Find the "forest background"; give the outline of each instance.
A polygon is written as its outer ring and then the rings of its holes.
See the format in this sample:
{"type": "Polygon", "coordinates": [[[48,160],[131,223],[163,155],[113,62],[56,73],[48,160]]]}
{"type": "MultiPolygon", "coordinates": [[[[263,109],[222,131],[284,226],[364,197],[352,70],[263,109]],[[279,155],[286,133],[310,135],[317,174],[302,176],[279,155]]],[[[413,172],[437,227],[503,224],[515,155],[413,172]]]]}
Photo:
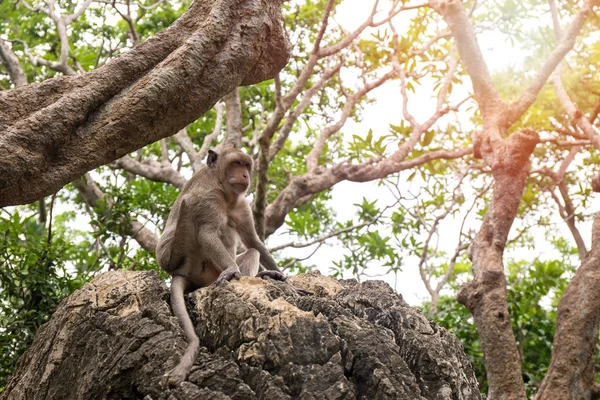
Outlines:
{"type": "MultiPolygon", "coordinates": [[[[501,239],[500,262],[504,276],[497,277],[510,318],[509,330],[521,368],[524,391],[530,396],[539,391],[549,368],[560,299],[588,253],[594,251],[591,232],[598,205],[592,186],[599,169],[598,115],[600,108],[598,17],[589,1],[467,1],[458,14],[439,2],[297,1],[283,2],[284,27],[292,47],[289,62],[276,78],[237,89],[223,97],[214,108],[180,131],[99,168],[33,204],[0,208],[0,391],[40,325],[48,320],[59,301],[101,272],[112,269],[157,269],[153,251],[171,206],[186,181],[201,164],[209,148],[227,139],[236,141],[256,159],[257,170],[250,194],[259,232],[285,272],[293,274],[313,269],[338,277],[387,280],[414,305],[420,305],[432,319],[458,335],[472,361],[483,391],[488,392],[490,355],[486,357],[475,326],[478,312],[465,291],[457,300],[461,285],[477,277],[477,247],[500,197],[518,197],[512,217],[501,239]],[[530,166],[514,161],[511,181],[522,181],[521,189],[502,189],[502,169],[493,150],[502,139],[515,154],[526,147],[532,131],[537,132],[530,166]],[[460,31],[472,27],[481,45],[483,56],[460,31]],[[514,107],[504,113],[495,111],[500,98],[514,107]],[[470,21],[466,28],[457,26],[456,14],[470,21]],[[510,138],[524,138],[511,149],[510,138]],[[416,297],[416,285],[425,289],[416,297]]],[[[190,6],[190,1],[67,0],[0,1],[0,90],[5,91],[61,75],[73,76],[93,71],[171,25],[190,6]]],[[[596,321],[591,362],[599,365],[596,321]]],[[[597,320],[597,303],[589,303],[590,312],[597,320]]]]}

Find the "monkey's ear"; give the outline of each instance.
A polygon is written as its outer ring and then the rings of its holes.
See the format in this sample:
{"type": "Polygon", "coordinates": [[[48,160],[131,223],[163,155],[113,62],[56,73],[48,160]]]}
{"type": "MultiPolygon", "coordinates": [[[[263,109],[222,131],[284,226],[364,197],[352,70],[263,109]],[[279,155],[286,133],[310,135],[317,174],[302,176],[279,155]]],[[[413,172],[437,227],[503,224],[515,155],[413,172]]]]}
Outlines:
{"type": "Polygon", "coordinates": [[[212,150],[209,150],[208,153],[207,160],[207,164],[209,168],[214,168],[216,164],[218,157],[218,153],[212,150]]]}

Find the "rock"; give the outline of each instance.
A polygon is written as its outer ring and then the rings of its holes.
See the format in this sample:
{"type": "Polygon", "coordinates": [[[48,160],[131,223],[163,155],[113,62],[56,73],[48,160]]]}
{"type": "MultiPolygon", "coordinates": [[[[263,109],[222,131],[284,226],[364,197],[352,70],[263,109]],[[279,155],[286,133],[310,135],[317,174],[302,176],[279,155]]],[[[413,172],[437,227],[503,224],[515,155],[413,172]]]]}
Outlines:
{"type": "Polygon", "coordinates": [[[357,282],[352,280],[340,281],[314,273],[293,277],[285,283],[246,277],[219,287],[211,286],[188,294],[187,303],[201,341],[195,364],[185,382],[175,388],[167,388],[165,374],[176,365],[186,346],[183,334],[169,308],[167,287],[155,272],[112,271],[101,275],[61,303],[49,322],[40,328],[32,345],[22,357],[1,399],[232,399],[236,400],[253,399],[278,400],[287,399],[428,399],[444,400],[481,399],[474,373],[459,341],[451,334],[431,322],[418,310],[410,307],[385,283],[378,281],[357,282]],[[299,297],[291,285],[314,292],[313,296],[299,297]]]}

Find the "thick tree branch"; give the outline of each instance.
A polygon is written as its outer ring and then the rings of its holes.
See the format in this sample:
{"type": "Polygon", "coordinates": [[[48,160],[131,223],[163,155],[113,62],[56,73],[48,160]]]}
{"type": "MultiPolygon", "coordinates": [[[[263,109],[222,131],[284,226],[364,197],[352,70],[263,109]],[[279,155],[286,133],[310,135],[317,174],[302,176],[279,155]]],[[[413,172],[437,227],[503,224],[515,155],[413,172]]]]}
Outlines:
{"type": "Polygon", "coordinates": [[[222,96],[241,84],[251,84],[274,76],[288,60],[288,46],[282,31],[280,2],[273,0],[222,0],[202,1],[196,0],[184,15],[162,33],[90,73],[72,77],[61,77],[5,92],[0,99],[0,207],[30,202],[50,193],[92,169],[117,159],[156,140],[172,135],[211,108],[222,96]]]}
{"type": "Polygon", "coordinates": [[[486,128],[485,136],[496,142],[503,133],[520,118],[536,99],[539,92],[552,73],[567,53],[571,50],[580,31],[592,11],[594,0],[586,0],[581,10],[577,13],[565,35],[529,85],[521,95],[517,101],[508,105],[501,99],[493,82],[479,46],[468,15],[460,0],[433,0],[429,3],[446,21],[455,39],[461,59],[472,81],[475,97],[480,107],[486,128]]]}
{"type": "Polygon", "coordinates": [[[475,33],[471,24],[469,16],[463,7],[461,0],[432,0],[430,4],[444,19],[447,23],[455,40],[460,56],[471,79],[475,96],[483,116],[485,119],[506,108],[506,103],[501,99],[493,82],[489,71],[478,44],[475,33]]]}

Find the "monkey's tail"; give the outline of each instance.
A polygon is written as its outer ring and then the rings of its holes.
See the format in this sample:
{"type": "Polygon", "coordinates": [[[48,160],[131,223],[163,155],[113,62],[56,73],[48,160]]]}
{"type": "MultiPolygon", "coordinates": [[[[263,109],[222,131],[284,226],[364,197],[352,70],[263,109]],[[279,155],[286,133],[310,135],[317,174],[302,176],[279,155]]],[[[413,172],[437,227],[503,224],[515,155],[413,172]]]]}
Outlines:
{"type": "Polygon", "coordinates": [[[199,339],[196,334],[194,327],[185,305],[184,292],[188,284],[187,279],[181,276],[176,275],[172,277],[171,290],[171,305],[174,314],[177,318],[181,327],[184,331],[187,342],[187,347],[179,363],[169,374],[169,383],[175,385],[183,381],[189,372],[193,364],[197,350],[199,346],[199,339]]]}

